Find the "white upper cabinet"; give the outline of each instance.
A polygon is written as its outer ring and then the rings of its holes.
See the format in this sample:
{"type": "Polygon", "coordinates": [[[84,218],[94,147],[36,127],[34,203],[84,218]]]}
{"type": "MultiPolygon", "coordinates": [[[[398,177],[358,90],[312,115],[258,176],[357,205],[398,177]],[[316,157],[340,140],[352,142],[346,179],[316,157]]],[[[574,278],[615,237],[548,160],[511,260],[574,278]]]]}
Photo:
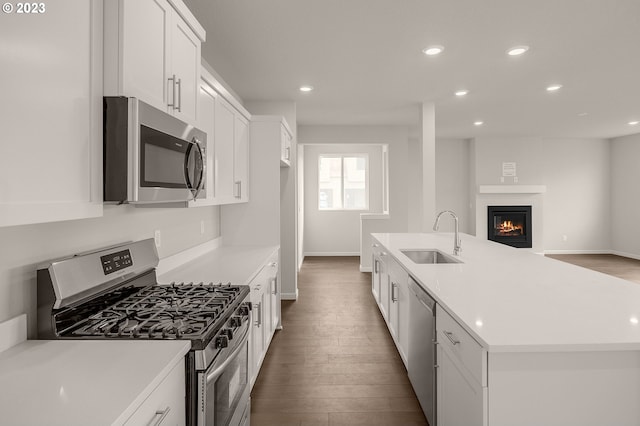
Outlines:
{"type": "Polygon", "coordinates": [[[248,189],[249,163],[249,121],[239,113],[234,118],[234,198],[239,202],[247,202],[249,199],[248,189]]]}
{"type": "Polygon", "coordinates": [[[281,167],[290,167],[291,163],[291,152],[292,138],[293,140],[292,134],[284,118],[281,127],[281,162],[280,160],[281,167]]]}
{"type": "Polygon", "coordinates": [[[230,204],[248,201],[249,149],[249,119],[250,115],[219,83],[206,69],[202,68],[199,89],[199,101],[196,126],[207,133],[206,162],[206,181],[207,199],[188,203],[190,207],[225,204],[230,204]]]}
{"type": "Polygon", "coordinates": [[[196,124],[200,79],[201,44],[205,39],[205,31],[181,0],[111,0],[105,3],[105,95],[136,97],[189,123],[196,124]]]}
{"type": "Polygon", "coordinates": [[[3,14],[0,29],[2,48],[0,59],[2,98],[0,105],[0,226],[7,226],[95,217],[102,215],[102,33],[103,1],[57,0],[44,4],[45,12],[31,17],[20,14],[3,14]]]}

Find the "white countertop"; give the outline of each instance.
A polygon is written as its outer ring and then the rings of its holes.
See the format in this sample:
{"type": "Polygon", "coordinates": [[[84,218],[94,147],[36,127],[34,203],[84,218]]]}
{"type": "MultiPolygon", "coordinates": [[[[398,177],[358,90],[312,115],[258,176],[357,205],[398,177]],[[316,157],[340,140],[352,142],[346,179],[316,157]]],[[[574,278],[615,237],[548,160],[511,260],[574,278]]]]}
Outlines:
{"type": "Polygon", "coordinates": [[[158,276],[158,282],[162,284],[168,284],[172,282],[179,282],[188,281],[209,283],[214,282],[231,283],[235,285],[248,285],[253,278],[257,275],[264,264],[273,253],[278,250],[278,246],[222,246],[206,253],[169,271],[158,276]]]}
{"type": "Polygon", "coordinates": [[[429,234],[372,234],[387,250],[434,298],[441,306],[453,316],[490,352],[640,350],[640,284],[631,282],[522,250],[481,239],[461,233],[462,245],[461,264],[417,264],[401,253],[401,249],[436,249],[452,255],[454,239],[452,233],[433,233],[429,234]]]}
{"type": "Polygon", "coordinates": [[[10,425],[62,425],[66,426],[107,425],[123,424],[177,363],[184,362],[184,356],[190,348],[190,343],[183,341],[118,341],[62,340],[51,341],[39,340],[28,340],[0,353],[0,423],[10,425]]]}

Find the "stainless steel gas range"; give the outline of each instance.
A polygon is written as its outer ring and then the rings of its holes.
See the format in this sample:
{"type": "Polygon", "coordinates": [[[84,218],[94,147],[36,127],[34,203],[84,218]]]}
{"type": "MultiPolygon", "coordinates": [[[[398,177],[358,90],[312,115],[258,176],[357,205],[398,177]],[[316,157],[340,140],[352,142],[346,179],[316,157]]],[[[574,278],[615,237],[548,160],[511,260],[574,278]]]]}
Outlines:
{"type": "Polygon", "coordinates": [[[37,270],[38,338],[43,339],[186,339],[191,340],[191,350],[186,357],[186,425],[248,425],[250,408],[249,399],[249,335],[251,327],[251,305],[249,301],[249,287],[226,284],[198,283],[173,283],[169,285],[158,285],[155,269],[159,260],[153,239],[119,245],[50,262],[37,270]]]}

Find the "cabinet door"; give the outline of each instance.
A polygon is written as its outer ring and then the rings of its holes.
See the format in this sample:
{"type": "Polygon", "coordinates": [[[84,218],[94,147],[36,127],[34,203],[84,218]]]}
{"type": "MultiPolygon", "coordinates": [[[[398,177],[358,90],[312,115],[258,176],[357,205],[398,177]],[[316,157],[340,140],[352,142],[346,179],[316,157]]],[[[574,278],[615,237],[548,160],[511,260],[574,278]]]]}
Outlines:
{"type": "Polygon", "coordinates": [[[196,123],[200,77],[201,55],[201,42],[189,26],[175,13],[171,33],[171,76],[176,79],[176,98],[173,102],[173,113],[179,118],[186,122],[192,123],[196,123]]]}
{"type": "Polygon", "coordinates": [[[292,137],[284,125],[281,125],[281,167],[289,167],[291,162],[291,151],[292,137]]]}
{"type": "Polygon", "coordinates": [[[485,425],[483,409],[486,398],[486,389],[481,386],[460,366],[455,357],[444,345],[440,344],[437,347],[437,358],[438,366],[436,378],[437,382],[437,418],[439,426],[481,426],[485,425]]]}
{"type": "Polygon", "coordinates": [[[249,130],[248,121],[243,117],[237,114],[235,118],[234,133],[234,196],[238,201],[243,202],[248,201],[248,190],[249,154],[249,130]]]}
{"type": "Polygon", "coordinates": [[[222,202],[229,202],[233,200],[234,180],[234,131],[235,121],[234,108],[225,100],[221,96],[217,96],[216,100],[215,119],[215,160],[214,169],[215,173],[216,197],[222,202]]]}
{"type": "Polygon", "coordinates": [[[206,198],[206,203],[202,203],[201,200],[194,202],[190,202],[190,206],[194,206],[209,205],[215,203],[216,197],[216,191],[214,178],[215,170],[215,110],[216,96],[214,91],[203,81],[199,90],[199,99],[197,127],[204,131],[207,135],[206,148],[206,178],[205,182],[206,198]]]}
{"type": "Polygon", "coordinates": [[[2,101],[0,105],[0,116],[2,140],[0,144],[0,227],[102,216],[102,31],[103,9],[101,1],[57,0],[46,4],[46,12],[32,17],[20,14],[3,14],[1,26],[3,52],[0,56],[0,67],[2,78],[2,101]]]}
{"type": "Polygon", "coordinates": [[[251,296],[252,308],[252,319],[253,321],[251,333],[251,370],[250,374],[252,387],[260,369],[262,363],[265,350],[264,341],[264,329],[263,325],[264,311],[264,290],[261,285],[252,286],[251,296]]]}
{"type": "MultiPolygon", "coordinates": [[[[120,19],[120,34],[123,39],[118,42],[122,50],[121,65],[116,72],[120,74],[118,79],[121,83],[116,93],[107,93],[111,95],[125,94],[127,96],[136,97],[162,110],[167,110],[167,105],[170,101],[169,96],[173,96],[173,82],[168,80],[167,71],[171,69],[170,58],[170,27],[168,23],[171,22],[174,11],[166,0],[142,0],[130,1],[120,0],[121,13],[116,19],[120,19]]],[[[111,63],[106,66],[111,67],[111,63]]]]}

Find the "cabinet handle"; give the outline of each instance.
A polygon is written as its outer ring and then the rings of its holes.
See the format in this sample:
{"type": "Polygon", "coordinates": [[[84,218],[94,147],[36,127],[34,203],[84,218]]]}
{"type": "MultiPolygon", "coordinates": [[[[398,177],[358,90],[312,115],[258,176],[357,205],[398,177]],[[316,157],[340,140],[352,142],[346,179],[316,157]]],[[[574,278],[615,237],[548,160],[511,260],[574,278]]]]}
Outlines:
{"type": "Polygon", "coordinates": [[[374,262],[374,273],[376,273],[376,275],[379,271],[378,262],[377,258],[374,262]]]}
{"type": "Polygon", "coordinates": [[[278,263],[276,262],[273,262],[269,263],[269,266],[273,267],[277,267],[278,265],[278,263]]]}
{"type": "Polygon", "coordinates": [[[460,343],[461,342],[457,340],[452,336],[454,336],[452,332],[444,331],[443,332],[443,333],[454,346],[460,343]]]}
{"type": "Polygon", "coordinates": [[[277,295],[277,276],[275,279],[274,277],[272,281],[273,283],[273,289],[272,293],[273,295],[277,295]]]}
{"type": "Polygon", "coordinates": [[[285,158],[286,160],[290,160],[290,147],[286,147],[286,153],[285,158]]]}
{"type": "Polygon", "coordinates": [[[380,256],[387,256],[387,253],[386,252],[382,252],[381,251],[380,256]]]}
{"type": "Polygon", "coordinates": [[[235,183],[236,187],[236,191],[237,195],[236,194],[235,198],[241,198],[242,196],[242,181],[236,181],[235,183]]]}
{"type": "Polygon", "coordinates": [[[176,78],[175,74],[171,77],[167,79],[172,82],[172,103],[168,103],[167,105],[175,110],[176,108],[176,78]]]}
{"type": "Polygon", "coordinates": [[[170,411],[170,407],[168,405],[164,410],[160,411],[160,410],[156,411],[154,417],[150,423],[148,424],[152,426],[157,426],[163,423],[164,420],[170,411]],[[154,423],[154,420],[157,416],[157,421],[156,419],[154,423]]]}
{"type": "Polygon", "coordinates": [[[397,288],[397,284],[393,282],[391,284],[391,301],[395,303],[398,300],[396,296],[395,295],[395,289],[397,288]]]}
{"type": "Polygon", "coordinates": [[[257,318],[254,324],[258,327],[261,327],[262,323],[262,306],[261,302],[257,302],[259,303],[256,303],[256,309],[257,311],[256,316],[257,318]]]}
{"type": "Polygon", "coordinates": [[[379,245],[375,243],[374,244],[373,242],[372,247],[377,248],[375,247],[379,247],[379,245]]]}
{"type": "MultiPolygon", "coordinates": [[[[176,85],[178,88],[178,104],[177,109],[180,113],[181,111],[181,103],[182,105],[181,98],[181,92],[182,94],[181,85],[181,79],[177,79],[176,84],[176,85]]],[[[175,104],[175,100],[174,98],[174,102],[175,104]]]]}

